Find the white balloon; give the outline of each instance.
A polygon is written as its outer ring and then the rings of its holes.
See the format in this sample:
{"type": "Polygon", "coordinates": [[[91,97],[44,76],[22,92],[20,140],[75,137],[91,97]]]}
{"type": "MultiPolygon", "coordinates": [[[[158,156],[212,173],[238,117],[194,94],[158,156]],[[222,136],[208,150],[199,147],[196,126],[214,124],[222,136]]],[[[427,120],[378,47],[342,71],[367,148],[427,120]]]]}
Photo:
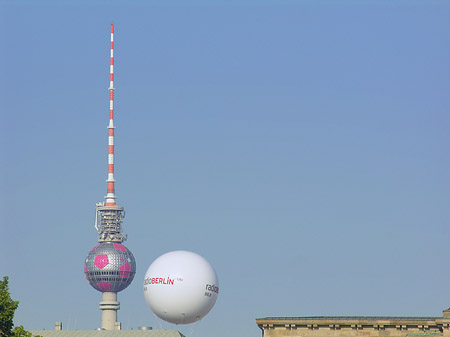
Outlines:
{"type": "Polygon", "coordinates": [[[195,253],[187,251],[172,251],[161,256],[154,261],[147,270],[144,281],[144,296],[147,304],[157,316],[166,321],[176,324],[185,324],[192,323],[199,320],[205,316],[215,304],[219,291],[219,286],[217,276],[213,268],[206,259],[195,253]]]}

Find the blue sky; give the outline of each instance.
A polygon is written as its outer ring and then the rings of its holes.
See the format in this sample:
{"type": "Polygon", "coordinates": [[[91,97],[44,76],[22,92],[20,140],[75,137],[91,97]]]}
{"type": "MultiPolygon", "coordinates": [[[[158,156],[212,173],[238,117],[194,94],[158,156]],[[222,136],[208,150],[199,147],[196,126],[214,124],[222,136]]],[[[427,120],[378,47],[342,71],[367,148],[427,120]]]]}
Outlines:
{"type": "Polygon", "coordinates": [[[167,251],[182,249],[194,251],[208,259],[217,271],[221,292],[214,309],[200,323],[177,328],[189,336],[261,336],[254,318],[270,316],[353,315],[439,316],[450,304],[450,272],[448,266],[450,183],[449,157],[450,103],[450,1],[136,1],[61,1],[0,1],[0,133],[2,158],[0,186],[1,227],[0,268],[2,275],[9,275],[12,296],[21,302],[14,321],[30,329],[52,329],[56,320],[69,329],[95,329],[100,325],[99,294],[88,285],[83,275],[83,261],[98,239],[93,225],[95,204],[106,195],[109,49],[109,23],[115,23],[115,54],[116,194],[127,212],[124,227],[129,239],[124,243],[136,257],[138,271],[132,285],[119,294],[119,319],[125,328],[149,327],[169,329],[178,327],[158,320],[144,302],[142,284],[145,272],[153,260],[167,251]]]}

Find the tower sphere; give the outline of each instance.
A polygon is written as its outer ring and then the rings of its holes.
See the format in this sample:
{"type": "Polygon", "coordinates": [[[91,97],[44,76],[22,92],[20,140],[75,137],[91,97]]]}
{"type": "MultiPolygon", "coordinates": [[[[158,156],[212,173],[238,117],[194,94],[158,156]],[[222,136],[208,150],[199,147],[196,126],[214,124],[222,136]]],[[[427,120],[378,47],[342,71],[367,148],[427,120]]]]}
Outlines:
{"type": "Polygon", "coordinates": [[[120,243],[107,242],[103,242],[94,247],[87,256],[84,266],[84,271],[87,279],[92,287],[101,292],[117,292],[121,291],[130,285],[135,275],[136,269],[136,263],[133,254],[125,246],[120,243]]]}

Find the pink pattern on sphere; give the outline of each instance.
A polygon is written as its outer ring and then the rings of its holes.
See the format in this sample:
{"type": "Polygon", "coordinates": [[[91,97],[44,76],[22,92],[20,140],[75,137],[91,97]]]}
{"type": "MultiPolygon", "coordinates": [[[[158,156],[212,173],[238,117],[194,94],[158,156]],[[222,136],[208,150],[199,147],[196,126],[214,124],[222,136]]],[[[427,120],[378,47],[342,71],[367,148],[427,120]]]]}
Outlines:
{"type": "Polygon", "coordinates": [[[104,254],[100,254],[96,256],[94,262],[95,266],[96,266],[100,269],[102,269],[109,264],[108,255],[104,254]]]}
{"type": "Polygon", "coordinates": [[[97,282],[97,287],[102,291],[108,291],[112,289],[112,284],[107,282],[99,282],[98,284],[97,282]]]}
{"type": "Polygon", "coordinates": [[[129,249],[121,244],[112,242],[103,242],[96,246],[87,256],[84,264],[86,277],[91,286],[97,290],[103,292],[118,292],[128,287],[132,281],[135,275],[136,264],[134,257],[129,249]]]}
{"type": "Polygon", "coordinates": [[[127,263],[125,263],[119,268],[120,270],[120,276],[121,278],[125,278],[129,277],[130,273],[131,269],[132,270],[131,266],[127,263]]]}
{"type": "Polygon", "coordinates": [[[121,244],[119,243],[113,243],[114,248],[120,251],[125,252],[127,251],[127,248],[121,244]]]}

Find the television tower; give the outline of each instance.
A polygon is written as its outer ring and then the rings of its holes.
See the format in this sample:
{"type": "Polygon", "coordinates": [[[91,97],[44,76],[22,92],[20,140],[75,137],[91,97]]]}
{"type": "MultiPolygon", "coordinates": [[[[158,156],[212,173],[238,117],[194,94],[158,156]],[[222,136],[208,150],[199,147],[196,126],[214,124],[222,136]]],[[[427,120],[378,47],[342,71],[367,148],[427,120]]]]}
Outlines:
{"type": "Polygon", "coordinates": [[[85,275],[91,286],[102,293],[102,300],[99,307],[102,312],[102,329],[109,330],[120,330],[121,326],[117,319],[117,312],[120,308],[120,304],[117,300],[117,293],[123,290],[131,284],[136,271],[136,264],[133,254],[121,243],[128,238],[122,231],[122,221],[125,215],[124,208],[116,204],[114,169],[114,132],[115,128],[113,120],[114,113],[114,26],[111,24],[110,74],[109,95],[110,99],[109,110],[108,139],[108,162],[107,193],[105,202],[96,203],[95,227],[98,232],[98,243],[90,252],[85,260],[84,269],[85,275]]]}

